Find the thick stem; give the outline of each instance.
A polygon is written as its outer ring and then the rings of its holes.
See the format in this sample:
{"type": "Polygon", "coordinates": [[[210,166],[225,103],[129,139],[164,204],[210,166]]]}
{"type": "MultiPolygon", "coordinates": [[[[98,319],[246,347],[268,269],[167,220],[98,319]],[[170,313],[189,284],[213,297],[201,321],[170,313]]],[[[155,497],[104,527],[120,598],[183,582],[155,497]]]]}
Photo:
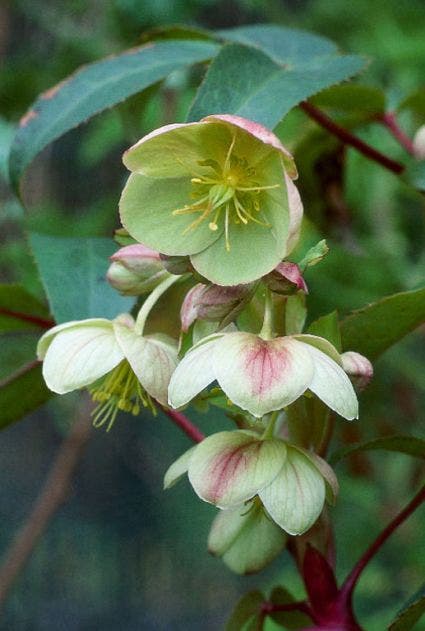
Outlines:
{"type": "Polygon", "coordinates": [[[311,118],[321,126],[335,136],[345,144],[351,146],[356,149],[367,158],[380,164],[388,170],[398,175],[402,173],[405,169],[404,165],[389,158],[366,143],[354,135],[348,130],[335,123],[325,114],[314,106],[305,101],[300,104],[300,108],[311,118]]]}
{"type": "Polygon", "coordinates": [[[380,122],[385,126],[397,141],[410,155],[415,156],[415,151],[414,147],[413,142],[404,132],[399,126],[397,122],[395,114],[391,112],[387,112],[377,119],[380,122]]]}
{"type": "Polygon", "coordinates": [[[140,309],[136,319],[135,329],[138,334],[142,335],[147,318],[151,310],[162,295],[166,291],[178,280],[183,276],[176,275],[170,275],[157,286],[150,294],[145,301],[140,309]]]}
{"type": "Polygon", "coordinates": [[[198,443],[202,441],[205,437],[203,433],[184,415],[181,412],[160,406],[162,410],[176,425],[181,428],[185,434],[194,442],[198,443]]]}
{"type": "Polygon", "coordinates": [[[341,593],[348,597],[350,597],[359,579],[361,574],[370,561],[390,536],[425,500],[425,484],[410,502],[379,535],[359,560],[351,572],[346,579],[341,589],[341,593]]]}

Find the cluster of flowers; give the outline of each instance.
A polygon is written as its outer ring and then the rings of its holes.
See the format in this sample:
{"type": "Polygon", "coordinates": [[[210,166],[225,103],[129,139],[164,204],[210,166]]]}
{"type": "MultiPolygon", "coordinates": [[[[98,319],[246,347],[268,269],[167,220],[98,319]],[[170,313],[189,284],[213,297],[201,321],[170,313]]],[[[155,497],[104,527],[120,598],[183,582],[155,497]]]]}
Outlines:
{"type": "Polygon", "coordinates": [[[219,383],[215,391],[227,398],[229,407],[240,411],[239,430],[214,433],[184,454],[167,470],[164,487],[168,488],[186,473],[198,497],[221,508],[211,530],[209,547],[238,573],[258,570],[281,550],[288,536],[304,533],[318,519],[327,498],[334,498],[339,487],[330,466],[314,452],[289,439],[284,419],[291,405],[302,398],[318,397],[329,409],[349,420],[358,417],[358,400],[348,375],[367,381],[373,372],[369,360],[353,352],[340,354],[325,338],[302,333],[302,323],[288,334],[276,335],[273,318],[274,296],[306,295],[307,288],[299,266],[286,260],[298,241],[303,209],[294,179],[298,176],[292,157],[273,133],[258,124],[235,116],[209,116],[200,122],[162,127],[145,137],[124,154],[124,163],[131,172],[120,201],[121,222],[136,243],[121,248],[112,258],[107,280],[122,294],[138,296],[148,294],[136,316],[121,314],[112,321],[98,318],[61,324],[48,331],[39,341],[38,354],[48,388],[60,394],[87,387],[97,405],[94,414],[94,425],[111,427],[119,410],[138,414],[142,406],[155,410],[156,405],[178,409],[203,396],[213,382],[219,383]],[[190,276],[199,281],[186,293],[181,308],[182,338],[191,339],[190,350],[167,335],[144,333],[148,312],[170,286],[190,276]],[[258,334],[244,329],[237,318],[255,296],[263,296],[264,322],[258,334]]]}

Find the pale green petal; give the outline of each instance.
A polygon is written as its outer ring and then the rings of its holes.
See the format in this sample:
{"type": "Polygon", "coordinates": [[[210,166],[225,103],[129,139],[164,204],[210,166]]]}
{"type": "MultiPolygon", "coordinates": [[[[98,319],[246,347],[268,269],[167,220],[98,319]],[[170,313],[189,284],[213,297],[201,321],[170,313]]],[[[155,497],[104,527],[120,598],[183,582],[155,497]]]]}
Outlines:
{"type": "Polygon", "coordinates": [[[296,448],[305,455],[314,464],[325,480],[327,493],[326,495],[330,504],[335,504],[336,499],[339,492],[339,484],[336,476],[331,466],[323,459],[315,453],[298,447],[296,448]]]}
{"type": "Polygon", "coordinates": [[[213,232],[208,227],[208,222],[204,221],[197,227],[184,234],[185,229],[198,217],[199,213],[180,215],[172,215],[173,211],[193,202],[191,195],[192,186],[189,178],[154,178],[134,173],[129,178],[120,198],[120,210],[121,222],[133,238],[147,246],[168,255],[183,255],[196,253],[205,248],[219,238],[220,231],[213,232]]]}
{"type": "Polygon", "coordinates": [[[65,330],[83,326],[104,326],[111,328],[113,324],[109,320],[102,318],[93,318],[90,319],[66,322],[53,327],[43,334],[43,335],[38,342],[37,347],[37,356],[39,360],[43,360],[50,344],[58,333],[65,330]]]}
{"type": "Polygon", "coordinates": [[[133,329],[114,321],[115,335],[124,355],[141,384],[148,394],[165,406],[167,402],[168,387],[171,376],[177,365],[177,344],[168,337],[166,342],[161,336],[140,336],[133,329]]]}
{"type": "Polygon", "coordinates": [[[281,409],[296,400],[308,388],[313,376],[313,364],[306,346],[287,336],[266,341],[251,333],[238,332],[225,335],[215,346],[213,356],[213,369],[219,384],[231,401],[243,409],[258,417],[271,411],[281,409]]]}
{"type": "Polygon", "coordinates": [[[217,160],[220,164],[224,162],[231,139],[231,134],[225,126],[219,123],[195,122],[197,123],[168,125],[158,129],[144,137],[124,154],[123,161],[129,170],[153,177],[164,178],[174,178],[184,176],[192,177],[205,172],[205,168],[200,167],[199,162],[208,159],[217,160]]]}
{"type": "Polygon", "coordinates": [[[197,446],[195,445],[185,452],[174,462],[171,465],[165,473],[163,485],[165,490],[169,489],[177,483],[187,472],[190,460],[197,446]]]}
{"type": "Polygon", "coordinates": [[[285,172],[285,178],[287,189],[289,209],[289,221],[288,236],[286,246],[286,257],[290,254],[297,244],[299,239],[303,215],[303,206],[299,191],[289,176],[285,172]]]}
{"type": "Polygon", "coordinates": [[[316,348],[324,353],[330,357],[334,361],[339,365],[342,366],[342,361],[340,353],[337,350],[329,341],[324,338],[318,336],[307,334],[297,334],[292,337],[297,340],[310,345],[316,348]]]}
{"type": "Polygon", "coordinates": [[[315,522],[322,511],[325,499],[325,482],[318,470],[305,455],[288,444],[287,449],[287,458],[280,472],[270,485],[260,491],[259,495],[266,509],[274,521],[288,533],[294,535],[301,534],[309,529],[315,522]]]}
{"type": "Polygon", "coordinates": [[[287,540],[286,534],[266,515],[263,508],[258,501],[251,505],[242,505],[236,509],[222,510],[216,517],[212,525],[208,541],[208,548],[211,553],[222,558],[225,564],[234,572],[240,574],[247,574],[259,571],[274,559],[283,549],[287,540]]]}
{"type": "Polygon", "coordinates": [[[168,395],[170,407],[179,408],[185,405],[189,402],[206,387],[215,380],[211,358],[213,347],[222,336],[222,334],[214,334],[203,339],[196,345],[189,350],[177,367],[171,378],[168,395]]]}
{"type": "Polygon", "coordinates": [[[242,431],[221,432],[208,437],[198,445],[190,461],[188,473],[190,481],[195,491],[203,500],[216,505],[221,508],[229,508],[234,507],[253,497],[258,491],[271,482],[280,470],[285,460],[286,449],[284,441],[278,440],[261,440],[242,431]]]}
{"type": "Polygon", "coordinates": [[[358,403],[356,395],[350,380],[343,369],[332,359],[326,354],[309,344],[305,345],[314,363],[314,373],[309,388],[316,395],[330,408],[348,420],[358,418],[358,403]]]}
{"type": "Polygon", "coordinates": [[[116,341],[111,321],[106,320],[95,324],[91,321],[70,327],[65,327],[56,334],[48,346],[43,363],[43,375],[47,385],[53,391],[61,394],[90,385],[114,368],[123,358],[123,354],[116,341]]]}

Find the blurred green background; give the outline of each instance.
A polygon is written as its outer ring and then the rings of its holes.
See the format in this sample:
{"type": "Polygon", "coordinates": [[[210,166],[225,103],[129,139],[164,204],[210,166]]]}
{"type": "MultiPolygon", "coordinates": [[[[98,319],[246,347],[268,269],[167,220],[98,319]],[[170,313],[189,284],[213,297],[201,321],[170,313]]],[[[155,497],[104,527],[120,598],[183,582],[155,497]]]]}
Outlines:
{"type": "MultiPolygon", "coordinates": [[[[425,6],[422,0],[357,1],[199,0],[129,0],[93,1],[15,0],[0,5],[0,227],[1,233],[0,282],[20,282],[35,296],[42,292],[25,236],[27,230],[67,235],[110,235],[118,225],[117,202],[126,174],[120,160],[123,149],[155,126],[183,119],[203,72],[202,67],[173,75],[169,80],[71,132],[43,151],[29,170],[24,185],[26,213],[8,190],[5,177],[8,148],[17,123],[36,96],[68,75],[80,65],[138,44],[144,31],[174,22],[214,29],[266,21],[311,30],[335,40],[343,50],[368,56],[371,64],[358,81],[384,89],[390,107],[423,84],[425,72],[424,38],[425,6]]],[[[221,629],[239,595],[255,587],[266,589],[281,582],[298,597],[304,593],[287,553],[257,577],[235,577],[220,561],[207,556],[206,540],[214,509],[198,501],[186,481],[164,494],[161,479],[168,465],[188,446],[188,440],[163,417],[135,419],[122,415],[111,433],[94,432],[74,479],[70,500],[57,514],[10,595],[0,623],[0,629],[39,630],[210,630],[221,629]]],[[[401,184],[398,179],[349,149],[342,158],[338,144],[297,111],[279,126],[279,135],[296,155],[307,216],[332,247],[325,262],[308,272],[311,318],[337,308],[342,314],[387,294],[417,287],[424,277],[424,198],[401,184]]],[[[378,531],[409,499],[423,471],[408,456],[377,454],[356,457],[337,467],[342,496],[332,514],[337,526],[338,573],[341,579],[378,531]]],[[[70,395],[52,400],[36,413],[1,433],[0,545],[4,551],[32,506],[59,445],[75,417],[78,397],[70,395]]],[[[396,346],[377,363],[375,380],[361,399],[361,420],[351,426],[340,419],[334,445],[392,433],[419,434],[425,399],[423,376],[424,346],[422,329],[396,346]]],[[[422,510],[398,531],[367,570],[355,598],[360,621],[368,631],[382,631],[405,600],[419,588],[425,564],[422,510]]],[[[403,152],[381,126],[368,124],[358,129],[359,135],[396,159],[404,159],[403,152]]],[[[229,427],[229,421],[215,412],[207,419],[191,415],[206,432],[229,427]]],[[[13,338],[3,340],[0,378],[14,361],[13,338]]],[[[403,127],[411,136],[422,121],[407,113],[399,118],[403,127]]],[[[28,339],[28,357],[32,356],[34,339],[28,339]]]]}

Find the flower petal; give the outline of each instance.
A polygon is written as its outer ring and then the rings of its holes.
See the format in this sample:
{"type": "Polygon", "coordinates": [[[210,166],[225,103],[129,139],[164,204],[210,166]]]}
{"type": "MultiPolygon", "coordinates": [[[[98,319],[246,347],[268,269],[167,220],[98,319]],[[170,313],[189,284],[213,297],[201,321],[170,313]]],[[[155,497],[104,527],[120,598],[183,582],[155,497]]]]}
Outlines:
{"type": "Polygon", "coordinates": [[[309,344],[304,344],[312,358],[314,365],[314,372],[312,380],[308,387],[314,393],[330,408],[348,420],[358,418],[358,403],[356,395],[352,385],[348,377],[342,368],[332,359],[326,354],[309,344]]]}
{"type": "Polygon", "coordinates": [[[301,534],[310,528],[317,519],[321,512],[325,501],[325,482],[319,471],[304,454],[294,447],[287,445],[287,458],[281,470],[272,483],[260,491],[259,495],[266,509],[274,521],[291,535],[301,534]]]}
{"type": "Polygon", "coordinates": [[[92,318],[83,320],[73,321],[66,322],[53,327],[43,334],[43,335],[38,342],[37,347],[37,356],[40,361],[43,360],[50,345],[54,338],[59,332],[70,329],[79,327],[82,325],[89,327],[90,326],[101,326],[111,327],[111,321],[103,318],[92,318]]]}
{"type": "Polygon", "coordinates": [[[289,209],[289,225],[288,236],[286,246],[286,256],[288,256],[296,246],[299,239],[303,214],[303,206],[299,192],[297,188],[288,175],[285,172],[285,178],[287,189],[289,209]]]}
{"type": "Polygon", "coordinates": [[[216,505],[221,508],[229,508],[234,507],[253,497],[261,489],[272,481],[280,471],[285,460],[286,450],[285,442],[278,440],[261,440],[255,435],[242,431],[220,432],[208,437],[198,445],[190,461],[188,471],[189,479],[195,491],[203,500],[216,505]]]}
{"type": "Polygon", "coordinates": [[[308,352],[300,343],[289,337],[278,338],[267,341],[253,334],[241,332],[225,335],[215,346],[213,356],[213,366],[216,377],[221,387],[233,403],[259,417],[271,411],[281,409],[294,401],[308,388],[313,376],[313,365],[308,352]]]}
{"type": "Polygon", "coordinates": [[[247,574],[259,571],[275,558],[283,549],[287,539],[286,535],[265,513],[261,503],[256,502],[250,506],[242,505],[234,509],[222,510],[216,517],[212,525],[208,540],[208,548],[211,553],[222,558],[226,565],[235,572],[239,574],[247,574]]]}
{"type": "Polygon", "coordinates": [[[124,355],[141,384],[150,396],[166,406],[168,389],[171,376],[177,365],[177,344],[170,338],[160,335],[144,336],[138,335],[133,329],[114,321],[114,329],[117,340],[124,355]]]}
{"type": "Polygon", "coordinates": [[[56,393],[61,394],[90,385],[114,368],[123,358],[123,354],[116,341],[112,323],[108,320],[99,320],[95,324],[93,320],[74,323],[70,326],[55,327],[56,333],[51,341],[48,337],[41,341],[41,353],[45,353],[43,364],[43,376],[49,388],[56,393]],[[46,346],[50,340],[50,343],[46,351],[46,346]]]}
{"type": "Polygon", "coordinates": [[[314,335],[308,334],[298,334],[293,336],[295,340],[305,343],[316,348],[330,357],[334,361],[339,365],[342,366],[342,360],[341,356],[335,347],[329,341],[322,337],[314,335]]]}
{"type": "Polygon", "coordinates": [[[187,353],[177,367],[171,378],[169,386],[169,404],[174,408],[179,408],[185,405],[211,383],[215,380],[215,376],[211,360],[213,347],[223,334],[214,334],[204,338],[187,353]]]}
{"type": "Polygon", "coordinates": [[[167,255],[183,255],[198,252],[214,242],[220,235],[220,230],[214,232],[208,229],[208,222],[202,222],[196,229],[184,232],[196,218],[194,214],[172,215],[173,211],[191,203],[191,184],[189,178],[154,178],[134,173],[129,178],[120,198],[120,213],[122,224],[136,240],[167,255]]]}
{"type": "Polygon", "coordinates": [[[187,472],[190,460],[197,445],[195,445],[182,454],[175,462],[173,462],[167,470],[164,477],[164,491],[170,488],[180,480],[187,472]]]}

